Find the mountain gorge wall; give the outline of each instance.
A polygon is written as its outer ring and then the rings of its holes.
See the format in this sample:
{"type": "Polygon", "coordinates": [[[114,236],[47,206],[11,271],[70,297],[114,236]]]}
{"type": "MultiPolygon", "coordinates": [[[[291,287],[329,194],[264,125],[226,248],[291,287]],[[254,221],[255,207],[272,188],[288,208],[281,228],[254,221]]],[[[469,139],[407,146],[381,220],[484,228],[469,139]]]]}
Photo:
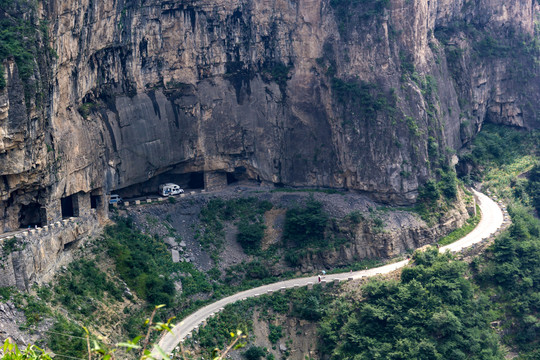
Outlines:
{"type": "Polygon", "coordinates": [[[226,173],[276,184],[344,188],[369,192],[378,200],[405,205],[414,201],[422,184],[448,170],[451,155],[479,131],[484,120],[529,128],[539,127],[539,87],[535,22],[540,8],[535,0],[507,2],[500,0],[463,1],[459,0],[380,0],[353,2],[345,0],[280,1],[245,0],[225,1],[90,0],[40,1],[35,17],[48,20],[48,39],[41,39],[40,48],[52,47],[57,57],[39,54],[34,79],[50,78],[47,86],[25,95],[13,61],[3,61],[7,85],[0,93],[0,131],[3,135],[1,153],[0,218],[5,231],[28,225],[22,212],[32,209],[43,225],[62,218],[61,199],[87,193],[102,199],[105,193],[151,180],[162,174],[226,173]],[[39,92],[45,99],[41,105],[28,99],[39,92]]]}

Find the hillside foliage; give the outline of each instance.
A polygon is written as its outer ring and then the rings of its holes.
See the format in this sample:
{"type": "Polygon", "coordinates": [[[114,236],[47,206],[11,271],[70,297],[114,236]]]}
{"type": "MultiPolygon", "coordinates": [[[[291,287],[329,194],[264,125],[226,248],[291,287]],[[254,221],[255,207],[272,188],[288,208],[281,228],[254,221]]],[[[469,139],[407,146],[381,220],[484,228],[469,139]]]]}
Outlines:
{"type": "Polygon", "coordinates": [[[465,263],[454,260],[450,254],[438,255],[437,248],[432,248],[424,253],[416,253],[414,257],[415,266],[404,269],[400,281],[389,281],[373,280],[362,288],[363,302],[350,301],[340,298],[329,307],[321,322],[321,349],[323,353],[331,354],[331,359],[504,359],[498,347],[496,334],[489,327],[489,299],[484,296],[476,294],[470,281],[464,278],[467,268],[465,263]]]}

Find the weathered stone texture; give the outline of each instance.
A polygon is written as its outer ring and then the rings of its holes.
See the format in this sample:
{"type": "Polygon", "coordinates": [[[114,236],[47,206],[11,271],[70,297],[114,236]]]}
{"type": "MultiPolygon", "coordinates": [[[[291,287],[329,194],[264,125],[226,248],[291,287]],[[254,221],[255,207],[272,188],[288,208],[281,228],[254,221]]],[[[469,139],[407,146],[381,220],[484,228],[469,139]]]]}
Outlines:
{"type": "Polygon", "coordinates": [[[345,21],[328,0],[275,1],[247,0],[136,1],[132,2],[72,0],[45,2],[42,15],[50,20],[51,45],[59,56],[54,64],[45,110],[25,109],[22,88],[12,61],[3,66],[9,86],[0,92],[0,173],[5,181],[0,182],[0,214],[4,229],[17,228],[18,207],[33,202],[48,207],[62,197],[98,189],[108,192],[145,181],[165,172],[233,172],[241,167],[246,177],[266,182],[298,186],[320,186],[367,191],[380,200],[396,203],[413,203],[421,185],[436,174],[436,168],[479,131],[484,120],[525,127],[538,127],[540,83],[537,64],[518,50],[493,56],[478,55],[483,35],[490,34],[495,38],[516,37],[516,44],[534,34],[534,20],[540,9],[537,1],[392,0],[387,8],[371,16],[364,7],[351,6],[345,21]],[[475,36],[463,24],[484,30],[475,36]],[[431,142],[437,154],[428,153],[431,142]],[[339,84],[349,90],[340,92],[339,84]]]}

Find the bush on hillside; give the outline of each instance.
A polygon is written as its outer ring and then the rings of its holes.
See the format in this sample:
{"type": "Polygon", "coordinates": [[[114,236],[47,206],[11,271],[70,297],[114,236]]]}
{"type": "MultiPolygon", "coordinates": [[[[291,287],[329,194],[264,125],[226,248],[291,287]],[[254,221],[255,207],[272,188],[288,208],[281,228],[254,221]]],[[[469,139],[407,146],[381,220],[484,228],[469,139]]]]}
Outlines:
{"type": "Polygon", "coordinates": [[[307,247],[311,245],[319,245],[323,244],[325,231],[329,218],[322,208],[322,204],[311,197],[304,207],[295,207],[288,210],[286,214],[283,237],[287,245],[294,247],[307,247]]]}

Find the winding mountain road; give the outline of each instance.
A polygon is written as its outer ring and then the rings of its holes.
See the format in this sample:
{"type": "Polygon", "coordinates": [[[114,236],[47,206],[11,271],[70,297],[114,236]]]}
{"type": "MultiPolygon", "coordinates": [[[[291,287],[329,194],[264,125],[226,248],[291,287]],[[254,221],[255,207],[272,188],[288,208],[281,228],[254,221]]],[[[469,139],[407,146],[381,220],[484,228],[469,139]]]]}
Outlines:
{"type": "MultiPolygon", "coordinates": [[[[227,305],[250,297],[254,297],[289,288],[312,285],[318,282],[318,275],[309,277],[293,279],[262,286],[241,292],[217,301],[202,308],[187,317],[175,326],[171,332],[164,335],[157,344],[165,353],[169,353],[189,334],[208,318],[222,310],[227,305]]],[[[454,243],[441,247],[439,251],[446,251],[457,252],[483,240],[497,231],[503,223],[504,217],[502,210],[496,203],[487,196],[473,189],[482,213],[482,218],[478,225],[467,235],[454,243]]],[[[387,274],[408,264],[409,260],[403,260],[398,262],[371,269],[359,271],[327,275],[323,281],[342,281],[374,276],[380,274],[387,274]]],[[[154,347],[152,354],[157,360],[163,358],[154,347]]]]}

